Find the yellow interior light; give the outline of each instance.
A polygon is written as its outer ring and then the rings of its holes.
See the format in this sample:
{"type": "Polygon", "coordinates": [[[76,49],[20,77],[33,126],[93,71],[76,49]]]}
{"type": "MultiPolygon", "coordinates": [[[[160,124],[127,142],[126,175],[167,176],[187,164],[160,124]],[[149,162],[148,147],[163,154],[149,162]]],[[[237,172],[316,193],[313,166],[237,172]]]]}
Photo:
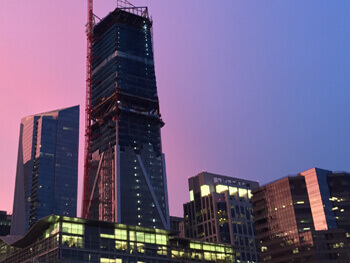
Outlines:
{"type": "Polygon", "coordinates": [[[252,194],[250,189],[248,189],[248,197],[250,200],[253,196],[253,194],[252,194]]]}
{"type": "Polygon", "coordinates": [[[238,191],[237,187],[231,187],[230,185],[229,190],[229,194],[232,195],[236,195],[238,191]]]}
{"type": "Polygon", "coordinates": [[[201,195],[202,197],[206,196],[210,194],[210,189],[209,185],[202,185],[201,188],[201,195]]]}
{"type": "Polygon", "coordinates": [[[216,186],[216,191],[217,193],[221,193],[228,190],[229,189],[228,186],[224,185],[219,185],[221,184],[217,185],[216,186]]]}
{"type": "Polygon", "coordinates": [[[193,190],[190,190],[190,201],[194,201],[194,195],[193,190]]]}
{"type": "Polygon", "coordinates": [[[246,196],[248,192],[247,189],[240,188],[238,189],[239,197],[245,197],[246,196]]]}

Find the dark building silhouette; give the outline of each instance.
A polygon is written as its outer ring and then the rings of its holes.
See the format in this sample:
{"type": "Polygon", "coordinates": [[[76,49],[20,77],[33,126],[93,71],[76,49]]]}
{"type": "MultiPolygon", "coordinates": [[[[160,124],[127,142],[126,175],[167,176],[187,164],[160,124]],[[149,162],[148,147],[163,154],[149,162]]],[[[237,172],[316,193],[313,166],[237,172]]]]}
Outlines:
{"type": "Polygon", "coordinates": [[[180,217],[170,216],[170,229],[175,235],[184,237],[183,233],[184,219],[185,218],[180,217]]]}
{"type": "Polygon", "coordinates": [[[22,235],[41,218],[53,214],[71,216],[76,216],[78,165],[79,113],[79,106],[67,108],[38,114],[26,117],[21,120],[15,188],[11,232],[12,235],[22,235]]]}
{"type": "Polygon", "coordinates": [[[164,125],[160,114],[154,65],[152,34],[152,21],[149,17],[147,8],[130,6],[125,8],[119,7],[112,12],[95,25],[93,29],[91,107],[91,162],[88,168],[90,178],[84,182],[84,192],[88,194],[88,200],[83,201],[83,214],[88,218],[155,228],[170,229],[165,159],[162,150],[160,129],[164,125]]]}
{"type": "Polygon", "coordinates": [[[10,234],[11,222],[11,215],[7,214],[7,212],[5,211],[0,211],[0,236],[5,236],[10,234]]]}
{"type": "Polygon", "coordinates": [[[346,232],[341,228],[337,228],[337,219],[329,217],[329,224],[322,220],[321,214],[332,215],[332,205],[328,202],[333,198],[329,196],[326,204],[323,204],[321,196],[329,195],[329,190],[327,184],[327,176],[334,178],[332,172],[327,173],[322,169],[314,168],[295,176],[286,177],[253,190],[253,206],[254,218],[260,253],[261,262],[341,262],[348,262],[349,250],[346,232]],[[316,186],[318,184],[316,180],[317,176],[321,177],[323,185],[316,186]],[[318,227],[321,225],[319,222],[323,224],[322,228],[318,227]],[[318,191],[318,198],[316,195],[318,191]]]}
{"type": "Polygon", "coordinates": [[[259,262],[259,256],[254,229],[254,221],[252,215],[251,190],[259,186],[257,182],[236,178],[204,172],[203,172],[189,179],[190,202],[184,204],[184,233],[186,237],[212,242],[222,242],[232,244],[235,250],[237,262],[259,262]]]}

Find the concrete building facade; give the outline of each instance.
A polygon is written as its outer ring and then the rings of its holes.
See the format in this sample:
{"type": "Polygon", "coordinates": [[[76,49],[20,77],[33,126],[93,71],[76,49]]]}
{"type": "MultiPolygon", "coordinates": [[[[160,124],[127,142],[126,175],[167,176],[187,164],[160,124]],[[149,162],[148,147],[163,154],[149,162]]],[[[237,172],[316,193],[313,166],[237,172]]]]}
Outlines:
{"type": "Polygon", "coordinates": [[[259,253],[258,253],[254,227],[254,221],[252,215],[251,190],[259,186],[257,182],[236,178],[204,172],[193,177],[189,178],[189,182],[190,202],[184,204],[184,234],[186,237],[213,242],[222,242],[231,244],[235,249],[237,262],[259,262],[259,253]]]}

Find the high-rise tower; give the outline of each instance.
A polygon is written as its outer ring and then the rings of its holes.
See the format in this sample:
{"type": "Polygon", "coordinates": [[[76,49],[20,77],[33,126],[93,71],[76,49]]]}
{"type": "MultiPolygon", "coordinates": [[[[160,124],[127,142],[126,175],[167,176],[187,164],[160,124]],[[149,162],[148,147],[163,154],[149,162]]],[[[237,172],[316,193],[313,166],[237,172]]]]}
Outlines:
{"type": "Polygon", "coordinates": [[[83,217],[101,220],[158,228],[169,228],[169,218],[164,154],[162,153],[160,129],[164,124],[160,116],[154,65],[152,38],[152,22],[148,15],[147,7],[135,7],[126,2],[126,6],[119,6],[93,27],[91,90],[91,121],[88,125],[89,149],[86,153],[90,162],[84,167],[89,170],[85,172],[84,184],[83,217]]]}
{"type": "Polygon", "coordinates": [[[23,118],[21,122],[18,154],[17,169],[11,231],[12,235],[24,235],[26,231],[40,219],[52,214],[70,216],[76,217],[78,158],[79,118],[79,106],[67,108],[34,115],[23,118]]]}

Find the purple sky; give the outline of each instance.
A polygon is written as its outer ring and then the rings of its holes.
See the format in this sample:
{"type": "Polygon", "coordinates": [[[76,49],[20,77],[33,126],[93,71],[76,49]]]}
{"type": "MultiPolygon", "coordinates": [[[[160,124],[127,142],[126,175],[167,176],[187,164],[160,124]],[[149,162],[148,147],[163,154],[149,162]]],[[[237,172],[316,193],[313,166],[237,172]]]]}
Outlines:
{"type": "MultiPolygon", "coordinates": [[[[254,180],[264,183],[317,166],[325,169],[350,171],[350,102],[350,1],[241,1],[221,0],[217,1],[195,0],[159,1],[134,1],[135,5],[148,6],[154,22],[154,41],[156,76],[162,116],[166,124],[162,131],[163,150],[165,154],[169,189],[170,211],[172,215],[182,216],[182,204],[189,200],[187,178],[204,170],[211,172],[254,180]]],[[[2,93],[0,97],[0,168],[0,210],[12,211],[20,119],[24,116],[74,105],[81,104],[81,131],[79,161],[79,215],[80,209],[83,168],[83,137],[85,97],[86,0],[0,0],[0,86],[2,93]]],[[[116,0],[95,1],[95,14],[102,18],[115,8],[116,0]]]]}

